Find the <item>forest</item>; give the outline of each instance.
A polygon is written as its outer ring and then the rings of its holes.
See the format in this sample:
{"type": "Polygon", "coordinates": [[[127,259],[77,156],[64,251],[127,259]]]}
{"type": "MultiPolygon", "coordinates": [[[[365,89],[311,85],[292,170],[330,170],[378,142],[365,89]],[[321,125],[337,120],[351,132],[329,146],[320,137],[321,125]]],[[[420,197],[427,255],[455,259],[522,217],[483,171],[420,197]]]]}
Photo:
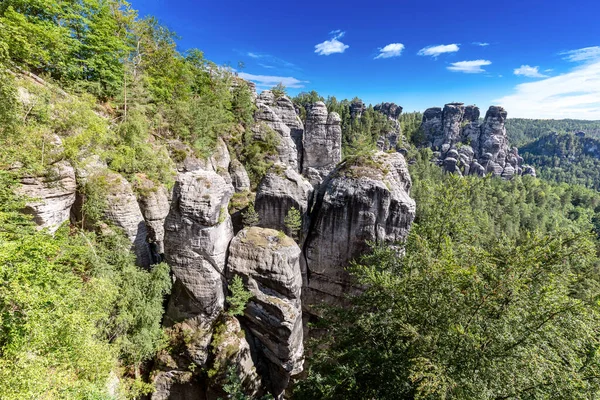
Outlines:
{"type": "MultiPolygon", "coordinates": [[[[173,189],[177,164],[189,156],[208,160],[221,140],[225,142],[232,159],[245,166],[254,190],[273,165],[269,158],[276,151],[278,138],[253,136],[255,106],[251,90],[231,69],[208,61],[200,50],[178,51],[176,35],[153,18],[140,18],[125,0],[5,0],[0,3],[0,399],[141,399],[156,391],[150,373],[159,353],[175,353],[174,332],[164,326],[163,316],[173,281],[168,264],[159,261],[147,269],[137,265],[125,232],[105,221],[106,196],[114,190],[110,175],[96,175],[76,189],[86,197],[78,221],[64,223],[55,233],[36,229],[33,217],[23,212],[29,199],[18,193],[24,177],[47,176],[56,164],[65,161],[77,167],[94,157],[128,180],[139,199],[147,194],[149,182],[173,189]],[[49,151],[58,136],[60,151],[49,151]]],[[[377,244],[348,268],[363,292],[349,297],[347,307],[325,306],[319,319],[310,323],[316,334],[306,342],[305,372],[296,378],[286,396],[299,399],[589,399],[600,396],[600,193],[599,157],[585,149],[596,143],[600,130],[599,121],[507,120],[508,137],[528,162],[540,168],[539,178],[517,176],[508,181],[497,178],[456,177],[431,163],[432,151],[414,146],[423,114],[405,111],[398,119],[412,183],[411,196],[417,202],[416,217],[405,243],[377,244]],[[585,140],[573,133],[585,130],[585,140]]],[[[352,118],[351,104],[361,100],[322,97],[314,91],[292,97],[303,121],[311,104],[321,101],[341,118],[343,158],[347,160],[375,152],[378,138],[395,123],[367,104],[360,118],[352,118]]],[[[223,318],[242,314],[249,296],[236,280],[223,318]]],[[[233,196],[234,210],[245,209],[244,224],[257,224],[250,191],[233,196]]],[[[221,386],[227,398],[248,399],[235,374],[228,374],[221,386]]],[[[297,230],[301,226],[297,216],[288,220],[297,230]]],[[[284,96],[285,88],[278,85],[272,92],[284,96]]]]}

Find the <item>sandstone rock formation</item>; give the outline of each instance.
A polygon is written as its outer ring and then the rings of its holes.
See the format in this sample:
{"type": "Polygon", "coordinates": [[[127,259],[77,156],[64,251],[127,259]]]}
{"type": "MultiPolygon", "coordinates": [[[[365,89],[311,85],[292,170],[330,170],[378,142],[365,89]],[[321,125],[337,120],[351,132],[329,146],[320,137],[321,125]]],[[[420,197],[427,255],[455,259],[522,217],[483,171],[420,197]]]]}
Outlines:
{"type": "Polygon", "coordinates": [[[152,262],[155,263],[162,261],[162,255],[164,252],[164,224],[167,216],[170,210],[169,195],[167,188],[162,185],[157,185],[147,179],[140,179],[144,187],[139,196],[138,202],[146,224],[148,237],[148,241],[150,244],[152,256],[152,262]]]}
{"type": "Polygon", "coordinates": [[[306,216],[313,191],[312,185],[299,174],[290,167],[283,164],[275,164],[265,176],[258,187],[255,202],[255,210],[260,215],[260,227],[275,229],[282,231],[291,236],[292,234],[284,223],[285,218],[292,207],[296,208],[304,216],[306,216]]]}
{"type": "Polygon", "coordinates": [[[313,105],[307,114],[304,138],[303,173],[313,185],[318,185],[335,167],[342,160],[342,150],[341,146],[342,142],[341,120],[339,115],[334,112],[328,113],[325,104],[319,101],[313,105]]]}
{"type": "Polygon", "coordinates": [[[227,274],[230,279],[237,275],[243,278],[247,288],[253,295],[246,308],[243,321],[256,340],[257,349],[268,365],[270,389],[276,398],[280,397],[288,384],[290,377],[302,371],[303,361],[303,335],[301,301],[302,280],[299,260],[302,252],[292,239],[274,230],[254,227],[241,230],[231,242],[227,274]]]}
{"type": "Polygon", "coordinates": [[[382,103],[375,106],[374,110],[386,116],[391,124],[392,128],[379,137],[377,143],[377,148],[382,151],[397,150],[399,151],[401,147],[402,133],[400,122],[398,120],[402,112],[402,107],[397,105],[394,103],[382,103]]]}
{"type": "Polygon", "coordinates": [[[152,375],[155,388],[150,400],[197,399],[208,399],[215,400],[228,397],[222,388],[228,383],[230,366],[234,366],[234,373],[238,376],[245,394],[251,398],[258,398],[262,393],[262,382],[252,358],[250,346],[237,319],[225,315],[211,325],[196,318],[179,323],[168,329],[170,339],[170,351],[161,351],[157,357],[152,375]],[[202,374],[203,370],[210,372],[202,374]]]}
{"type": "Polygon", "coordinates": [[[323,183],[318,192],[315,208],[311,214],[311,227],[304,247],[308,270],[308,285],[303,290],[303,305],[305,309],[322,301],[338,302],[343,294],[353,290],[348,274],[344,268],[350,260],[360,255],[368,249],[367,242],[384,243],[395,243],[403,240],[407,235],[415,215],[415,202],[409,195],[411,181],[404,157],[398,153],[387,153],[379,152],[374,155],[357,159],[352,163],[342,163],[323,183]]]}
{"type": "Polygon", "coordinates": [[[25,176],[21,178],[21,185],[16,192],[21,195],[29,199],[26,205],[24,212],[33,216],[34,222],[41,228],[47,228],[49,232],[53,233],[59,228],[61,224],[69,220],[70,212],[71,208],[75,201],[76,183],[75,172],[72,166],[68,162],[62,161],[52,166],[52,167],[44,177],[30,176],[25,176]]]}
{"type": "Polygon", "coordinates": [[[374,106],[374,110],[379,112],[385,115],[390,119],[397,120],[400,116],[402,112],[403,108],[393,103],[384,102],[374,106]]]}
{"type": "Polygon", "coordinates": [[[165,222],[165,257],[176,278],[167,313],[168,318],[172,323],[200,315],[209,320],[215,318],[224,307],[224,271],[227,248],[233,235],[231,219],[227,210],[228,203],[233,193],[233,187],[215,172],[198,170],[179,174],[174,189],[170,212],[165,222]]]}
{"type": "Polygon", "coordinates": [[[104,212],[105,219],[117,227],[122,229],[132,243],[134,253],[136,254],[137,264],[143,267],[148,267],[152,262],[151,253],[147,241],[148,234],[146,224],[135,194],[130,183],[123,177],[116,173],[107,170],[99,173],[104,174],[104,179],[107,183],[106,208],[104,212]]]}
{"type": "Polygon", "coordinates": [[[293,102],[286,96],[275,97],[271,91],[263,91],[257,100],[271,107],[275,114],[279,116],[281,120],[290,130],[290,135],[294,142],[298,153],[298,163],[301,164],[303,149],[303,144],[304,126],[297,112],[293,102]]]}
{"type": "Polygon", "coordinates": [[[299,128],[302,124],[296,114],[292,103],[286,96],[276,100],[272,92],[268,91],[264,91],[258,97],[256,101],[257,108],[255,115],[256,124],[253,128],[255,138],[261,140],[265,140],[270,130],[275,132],[278,142],[277,148],[278,156],[278,161],[282,162],[297,170],[299,169],[298,156],[298,151],[294,139],[292,139],[292,129],[288,126],[284,120],[293,125],[297,136],[299,128]],[[292,117],[292,113],[295,118],[292,117]]]}
{"type": "Polygon", "coordinates": [[[239,161],[234,159],[230,162],[229,172],[231,179],[232,183],[236,193],[243,192],[250,190],[251,183],[247,172],[245,168],[239,161]]]}
{"type": "Polygon", "coordinates": [[[507,179],[523,173],[523,160],[518,154],[518,150],[514,147],[510,149],[506,133],[505,124],[507,113],[502,107],[492,106],[488,109],[483,124],[479,122],[480,111],[476,106],[465,106],[461,103],[451,103],[445,105],[444,109],[436,108],[431,108],[425,111],[421,127],[427,144],[439,153],[438,163],[448,172],[464,175],[484,175],[488,173],[507,179]]]}
{"type": "Polygon", "coordinates": [[[366,108],[365,104],[359,99],[357,99],[352,101],[350,105],[350,109],[351,117],[352,119],[361,118],[363,113],[365,112],[366,108]]]}

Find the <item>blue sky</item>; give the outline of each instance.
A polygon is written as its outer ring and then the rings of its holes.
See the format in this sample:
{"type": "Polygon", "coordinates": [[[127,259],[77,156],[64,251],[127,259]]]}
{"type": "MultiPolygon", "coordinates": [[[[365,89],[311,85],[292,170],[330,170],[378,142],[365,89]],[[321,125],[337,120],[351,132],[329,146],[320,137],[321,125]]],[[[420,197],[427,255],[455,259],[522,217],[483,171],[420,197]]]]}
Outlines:
{"type": "Polygon", "coordinates": [[[219,64],[228,64],[237,69],[239,61],[245,64],[239,75],[256,81],[263,90],[282,80],[292,95],[302,91],[316,90],[325,97],[333,95],[340,99],[358,96],[368,103],[391,101],[403,106],[406,111],[420,110],[457,101],[477,105],[484,109],[493,104],[505,105],[511,117],[600,119],[600,2],[596,0],[534,0],[470,1],[406,0],[382,2],[322,1],[253,1],[131,0],[132,5],[143,15],[152,15],[180,35],[179,49],[200,48],[207,58],[219,64]]]}

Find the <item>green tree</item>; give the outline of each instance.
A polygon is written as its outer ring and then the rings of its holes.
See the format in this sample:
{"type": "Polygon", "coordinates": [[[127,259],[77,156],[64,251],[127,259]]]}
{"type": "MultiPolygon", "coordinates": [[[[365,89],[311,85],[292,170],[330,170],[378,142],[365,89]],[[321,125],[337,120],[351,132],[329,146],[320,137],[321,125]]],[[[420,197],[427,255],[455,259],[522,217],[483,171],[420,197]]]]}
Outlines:
{"type": "Polygon", "coordinates": [[[290,235],[294,240],[298,241],[299,239],[302,226],[302,216],[299,210],[292,206],[288,211],[284,220],[284,223],[290,235]]]}
{"type": "Polygon", "coordinates": [[[243,223],[245,227],[250,227],[255,226],[259,223],[260,219],[260,218],[254,207],[254,203],[250,203],[245,211],[242,213],[243,223]]]}
{"type": "Polygon", "coordinates": [[[233,276],[233,278],[229,286],[230,294],[227,298],[228,307],[227,314],[230,316],[236,316],[243,315],[247,304],[249,300],[254,295],[245,288],[244,283],[239,275],[233,276]]]}

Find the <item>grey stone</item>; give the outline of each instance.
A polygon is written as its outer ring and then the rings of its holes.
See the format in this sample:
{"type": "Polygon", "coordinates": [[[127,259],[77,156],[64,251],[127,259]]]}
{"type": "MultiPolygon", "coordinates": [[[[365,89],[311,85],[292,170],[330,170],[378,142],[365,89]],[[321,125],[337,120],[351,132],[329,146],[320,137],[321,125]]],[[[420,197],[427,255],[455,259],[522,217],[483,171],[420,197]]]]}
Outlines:
{"type": "Polygon", "coordinates": [[[303,291],[303,304],[306,310],[311,310],[313,305],[323,302],[336,303],[340,301],[344,293],[351,293],[354,289],[345,267],[353,259],[368,250],[367,242],[384,243],[393,243],[404,240],[415,216],[415,202],[409,195],[411,180],[404,157],[398,153],[391,154],[380,152],[371,156],[371,160],[365,164],[341,164],[320,187],[314,209],[311,214],[311,228],[304,247],[307,261],[308,284],[303,291]]]}
{"type": "Polygon", "coordinates": [[[314,186],[318,185],[335,167],[342,160],[341,145],[342,139],[341,120],[338,114],[334,112],[328,114],[326,106],[323,102],[317,102],[311,108],[307,115],[306,126],[304,141],[303,173],[314,186]]]}
{"type": "Polygon", "coordinates": [[[260,227],[275,229],[282,231],[291,236],[293,235],[285,225],[284,221],[288,213],[292,207],[296,208],[301,214],[305,220],[313,190],[312,185],[306,179],[296,172],[290,167],[283,164],[275,164],[265,176],[258,187],[255,202],[255,209],[260,217],[260,227]]]}
{"type": "Polygon", "coordinates": [[[231,219],[227,210],[229,200],[233,193],[233,187],[215,172],[198,170],[179,174],[174,188],[171,209],[165,223],[165,257],[176,278],[167,313],[168,318],[172,323],[200,315],[210,320],[215,318],[224,307],[224,273],[227,248],[233,235],[231,219]]]}
{"type": "Polygon", "coordinates": [[[22,196],[28,198],[24,212],[33,216],[33,219],[40,229],[47,228],[50,233],[54,233],[63,223],[69,220],[71,208],[75,201],[76,185],[75,172],[72,166],[66,161],[62,161],[53,165],[44,176],[25,176],[20,179],[21,186],[17,188],[17,193],[22,196]]]}
{"type": "Polygon", "coordinates": [[[233,160],[230,164],[229,171],[235,192],[245,192],[250,190],[251,183],[247,172],[244,166],[237,160],[233,160]]]}
{"type": "Polygon", "coordinates": [[[247,288],[253,295],[246,307],[244,315],[244,322],[258,343],[259,354],[266,360],[269,366],[269,379],[271,391],[276,398],[280,398],[288,385],[291,376],[300,373],[303,367],[303,337],[301,300],[302,280],[300,265],[301,250],[292,239],[274,230],[256,227],[241,230],[232,241],[229,252],[227,276],[230,280],[236,275],[242,277],[247,288]]]}

